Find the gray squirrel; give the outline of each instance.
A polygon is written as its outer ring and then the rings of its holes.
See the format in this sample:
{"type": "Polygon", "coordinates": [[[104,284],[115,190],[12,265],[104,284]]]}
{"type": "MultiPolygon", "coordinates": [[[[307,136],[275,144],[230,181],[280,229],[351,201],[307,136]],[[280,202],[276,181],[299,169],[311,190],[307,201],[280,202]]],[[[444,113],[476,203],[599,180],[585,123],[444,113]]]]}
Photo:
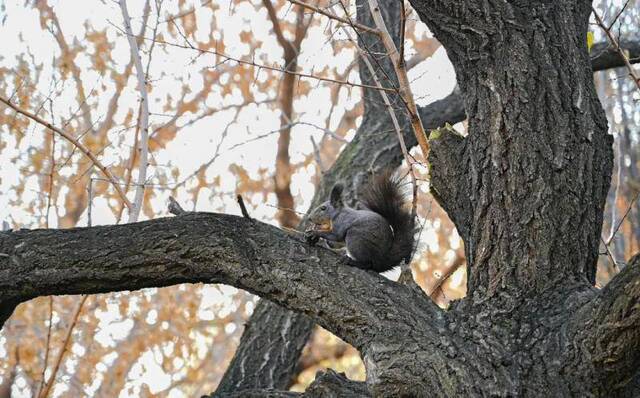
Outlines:
{"type": "Polygon", "coordinates": [[[358,268],[380,272],[388,271],[398,265],[402,261],[409,261],[413,250],[415,226],[413,216],[406,208],[407,200],[401,185],[401,179],[386,171],[376,176],[365,189],[360,199],[365,209],[353,209],[344,204],[342,196],[344,186],[340,182],[334,185],[330,194],[330,199],[314,209],[309,216],[310,226],[305,232],[306,241],[313,245],[321,238],[335,242],[345,242],[349,264],[358,268]]]}

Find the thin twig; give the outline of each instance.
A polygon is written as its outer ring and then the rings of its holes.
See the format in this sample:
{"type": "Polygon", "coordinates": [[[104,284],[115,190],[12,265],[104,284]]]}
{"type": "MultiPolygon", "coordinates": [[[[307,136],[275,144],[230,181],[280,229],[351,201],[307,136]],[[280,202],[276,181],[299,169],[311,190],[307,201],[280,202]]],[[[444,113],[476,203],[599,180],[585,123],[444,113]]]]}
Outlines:
{"type": "Polygon", "coordinates": [[[93,181],[94,179],[90,176],[89,180],[89,184],[87,188],[88,196],[87,218],[87,222],[88,226],[92,226],[92,212],[93,190],[93,181]]]}
{"type": "Polygon", "coordinates": [[[612,252],[610,251],[609,246],[601,237],[601,241],[605,247],[606,253],[610,260],[615,271],[618,271],[618,267],[617,262],[612,252]]]}
{"type": "MultiPolygon", "coordinates": [[[[418,187],[414,169],[414,162],[410,156],[402,132],[401,128],[393,107],[385,91],[381,91],[380,94],[387,109],[400,144],[403,156],[409,168],[412,185],[412,216],[414,220],[417,213],[418,187]]],[[[366,52],[357,45],[349,32],[345,29],[343,29],[344,32],[350,40],[354,42],[358,51],[370,72],[373,79],[378,87],[382,87],[382,84],[378,77],[375,69],[369,59],[374,57],[367,48],[366,52]]],[[[345,8],[343,3],[341,3],[344,9],[345,8]]]]}
{"type": "Polygon", "coordinates": [[[443,275],[435,282],[429,295],[432,299],[436,299],[439,292],[442,292],[442,286],[449,278],[464,262],[464,258],[460,261],[456,261],[449,267],[447,269],[443,275]]]}
{"type": "Polygon", "coordinates": [[[631,1],[627,0],[623,6],[613,19],[608,28],[609,29],[611,29],[615,24],[620,16],[625,10],[631,1]]]}
{"type": "Polygon", "coordinates": [[[67,351],[73,330],[77,322],[83,306],[89,295],[82,295],[78,304],[72,315],[71,321],[67,329],[61,350],[55,360],[51,375],[48,380],[43,389],[39,398],[46,398],[48,395],[55,380],[56,375],[65,353],[67,351]]]}
{"type": "Polygon", "coordinates": [[[606,246],[610,244],[612,239],[614,238],[622,224],[630,212],[633,206],[638,199],[640,195],[640,191],[638,191],[634,197],[630,202],[625,213],[618,223],[615,229],[606,243],[606,246]]]}
{"type": "Polygon", "coordinates": [[[55,135],[52,131],[51,136],[52,145],[51,143],[51,162],[49,175],[48,193],[47,202],[47,206],[45,214],[45,228],[49,229],[49,219],[53,193],[53,187],[55,171],[56,164],[55,159],[55,135]]]}
{"type": "Polygon", "coordinates": [[[297,211],[295,209],[283,207],[275,205],[270,204],[266,203],[268,204],[264,204],[268,207],[274,208],[280,210],[292,212],[298,215],[305,216],[305,213],[297,211]]]}
{"type": "Polygon", "coordinates": [[[426,160],[429,150],[429,146],[424,128],[412,94],[410,84],[403,61],[401,61],[400,56],[391,36],[388,31],[380,10],[377,0],[368,0],[370,10],[377,27],[381,32],[382,41],[394,66],[395,71],[400,84],[399,93],[407,107],[414,133],[426,160]]]}
{"type": "Polygon", "coordinates": [[[614,228],[617,223],[616,221],[617,205],[621,192],[623,173],[623,164],[622,160],[624,156],[622,146],[623,138],[618,134],[617,151],[617,162],[616,166],[617,170],[616,177],[616,186],[614,192],[614,197],[612,202],[611,211],[610,236],[607,238],[607,242],[611,242],[614,237],[614,228]]]}
{"type": "Polygon", "coordinates": [[[298,5],[308,9],[325,16],[329,18],[348,25],[355,29],[358,29],[367,32],[379,35],[380,31],[365,25],[357,23],[353,23],[348,20],[337,15],[310,4],[297,0],[288,0],[290,3],[298,5]]]}
{"type": "Polygon", "coordinates": [[[597,23],[605,33],[611,43],[619,54],[623,60],[629,72],[629,75],[632,79],[636,85],[640,91],[640,77],[638,77],[635,70],[632,66],[627,56],[621,48],[618,41],[615,37],[611,32],[610,28],[606,27],[602,19],[596,10],[592,7],[592,11],[595,17],[597,23]]]}
{"type": "MultiPolygon", "coordinates": [[[[45,348],[42,372],[38,388],[35,397],[39,397],[44,386],[46,369],[47,369],[50,349],[53,307],[53,296],[49,296],[49,314],[47,330],[47,336],[45,342],[45,348]]],[[[51,156],[51,163],[49,176],[49,180],[47,204],[45,223],[45,228],[49,229],[49,219],[52,197],[52,191],[55,168],[55,135],[52,131],[51,136],[52,143],[51,156]]]]}
{"type": "Polygon", "coordinates": [[[323,174],[327,171],[322,161],[321,156],[321,152],[319,147],[313,137],[314,136],[310,136],[311,144],[312,142],[313,152],[314,158],[320,170],[320,173],[323,174]]]}
{"type": "Polygon", "coordinates": [[[52,322],[53,304],[53,296],[49,296],[49,313],[47,334],[45,347],[45,351],[43,363],[43,367],[40,382],[36,393],[33,397],[40,397],[42,390],[44,386],[45,379],[45,375],[49,358],[51,337],[52,322]]]}
{"type": "Polygon", "coordinates": [[[114,187],[128,208],[132,208],[132,203],[127,198],[125,194],[116,181],[115,177],[111,173],[95,156],[87,147],[70,134],[54,126],[31,112],[24,110],[15,105],[4,97],[0,96],[0,101],[17,112],[23,115],[60,135],[75,146],[89,158],[93,163],[101,171],[114,187]]]}
{"type": "MultiPolygon", "coordinates": [[[[196,47],[170,42],[156,38],[155,42],[159,44],[178,48],[197,51],[204,54],[210,54],[225,58],[226,61],[231,61],[255,67],[259,69],[264,69],[297,76],[301,78],[308,78],[331,83],[344,85],[352,87],[368,88],[370,89],[394,92],[395,90],[391,88],[381,88],[374,86],[333,79],[300,72],[296,72],[278,67],[263,64],[259,64],[253,61],[245,60],[225,54],[217,50],[207,50],[196,47]]],[[[144,40],[153,41],[154,39],[143,37],[144,40]]],[[[125,34],[119,27],[115,26],[116,29],[125,34]]]]}

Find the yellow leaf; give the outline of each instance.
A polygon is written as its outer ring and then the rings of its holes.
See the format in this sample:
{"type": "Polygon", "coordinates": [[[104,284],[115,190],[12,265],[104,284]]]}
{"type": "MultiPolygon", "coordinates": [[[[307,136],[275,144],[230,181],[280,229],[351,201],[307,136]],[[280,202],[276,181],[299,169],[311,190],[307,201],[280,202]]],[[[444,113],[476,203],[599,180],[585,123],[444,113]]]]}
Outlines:
{"type": "Polygon", "coordinates": [[[587,43],[588,51],[590,52],[592,47],[594,43],[594,33],[590,31],[588,32],[587,33],[587,43]]]}

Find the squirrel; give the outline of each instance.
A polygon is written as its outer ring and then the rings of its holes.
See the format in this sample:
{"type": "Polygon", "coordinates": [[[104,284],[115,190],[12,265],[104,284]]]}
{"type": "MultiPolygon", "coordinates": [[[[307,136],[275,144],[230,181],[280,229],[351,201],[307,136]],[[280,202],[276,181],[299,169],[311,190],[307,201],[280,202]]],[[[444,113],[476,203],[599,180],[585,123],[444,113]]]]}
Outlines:
{"type": "Polygon", "coordinates": [[[415,226],[413,214],[406,210],[407,198],[401,186],[401,179],[393,175],[392,171],[385,171],[375,177],[365,189],[360,199],[365,209],[353,209],[344,204],[342,194],[345,186],[341,183],[335,184],[331,191],[329,200],[316,207],[309,215],[310,227],[305,232],[306,241],[313,245],[321,238],[335,242],[345,242],[349,265],[366,270],[372,270],[379,273],[392,269],[402,261],[409,261],[413,250],[415,226]]]}

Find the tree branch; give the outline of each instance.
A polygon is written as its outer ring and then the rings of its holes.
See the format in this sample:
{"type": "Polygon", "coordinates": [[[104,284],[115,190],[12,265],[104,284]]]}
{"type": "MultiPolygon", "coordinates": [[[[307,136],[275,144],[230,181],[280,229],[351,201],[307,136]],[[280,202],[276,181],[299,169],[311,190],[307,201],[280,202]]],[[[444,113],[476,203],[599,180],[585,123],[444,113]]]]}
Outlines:
{"type": "Polygon", "coordinates": [[[430,189],[433,196],[451,218],[463,239],[467,239],[470,226],[471,212],[469,197],[469,191],[467,183],[467,173],[468,161],[466,140],[448,125],[434,130],[430,134],[429,140],[432,150],[429,155],[430,189]]]}
{"type": "Polygon", "coordinates": [[[618,57],[623,61],[624,66],[626,66],[629,74],[637,88],[640,90],[640,77],[638,76],[629,59],[625,54],[618,40],[611,32],[611,27],[606,27],[600,16],[596,10],[592,7],[593,14],[595,17],[597,24],[602,28],[616,52],[618,53],[618,57]]]}
{"type": "MultiPolygon", "coordinates": [[[[591,59],[593,71],[599,71],[613,68],[622,67],[626,65],[625,61],[618,50],[607,42],[601,42],[593,45],[591,49],[591,59]]],[[[619,43],[620,48],[627,53],[628,59],[631,64],[640,63],[640,41],[622,40],[619,43]]]]}
{"type": "Polygon", "coordinates": [[[325,11],[325,10],[315,6],[302,1],[296,0],[288,0],[290,3],[295,4],[308,9],[344,24],[351,26],[352,28],[361,30],[365,32],[376,34],[380,34],[380,32],[374,28],[361,24],[353,22],[345,18],[338,16],[331,12],[325,11]]]}
{"type": "Polygon", "coordinates": [[[276,36],[278,42],[282,48],[285,54],[294,51],[291,42],[284,37],[277,14],[270,0],[263,0],[263,4],[267,10],[269,18],[272,23],[274,32],[276,36]]]}
{"type": "Polygon", "coordinates": [[[224,397],[235,392],[244,392],[247,387],[265,389],[285,389],[289,387],[298,362],[298,358],[304,347],[313,329],[315,322],[305,315],[285,309],[267,300],[259,300],[251,317],[247,322],[239,344],[234,356],[216,390],[212,396],[219,397],[224,397]]]}
{"type": "Polygon", "coordinates": [[[121,9],[125,29],[130,48],[131,58],[133,59],[136,70],[136,75],[138,88],[141,98],[141,103],[140,116],[138,120],[138,125],[141,133],[139,142],[140,146],[140,163],[133,205],[129,214],[129,222],[133,222],[137,221],[144,202],[144,198],[148,160],[149,105],[145,74],[142,64],[136,37],[133,33],[131,26],[131,21],[126,4],[126,0],[119,0],[119,4],[121,9]]]}
{"type": "MultiPolygon", "coordinates": [[[[575,332],[574,347],[579,347],[584,359],[591,362],[595,369],[594,373],[600,377],[599,385],[615,389],[623,385],[634,376],[640,365],[640,254],[637,254],[622,271],[609,282],[588,305],[578,312],[572,321],[575,332]]],[[[611,390],[601,391],[606,395],[610,394],[611,390]]]]}
{"type": "Polygon", "coordinates": [[[288,308],[313,317],[318,323],[360,349],[386,335],[384,331],[397,329],[404,319],[432,326],[431,318],[439,311],[427,297],[377,275],[346,266],[341,258],[330,250],[308,246],[274,227],[235,216],[207,213],[190,213],[180,216],[130,224],[61,230],[32,230],[0,233],[0,303],[23,301],[42,295],[87,294],[173,285],[180,283],[224,283],[254,293],[288,308]]]}
{"type": "MultiPolygon", "coordinates": [[[[407,110],[413,131],[416,137],[424,157],[428,156],[429,146],[423,124],[420,118],[420,114],[417,109],[412,93],[403,58],[397,48],[392,37],[387,28],[381,13],[380,7],[377,0],[368,0],[370,11],[377,28],[381,33],[381,40],[391,61],[399,83],[398,93],[404,104],[407,110]]],[[[401,38],[404,39],[404,31],[401,31],[401,38]]],[[[404,13],[404,2],[402,9],[404,13]]],[[[404,22],[401,27],[404,29],[404,22]]],[[[400,46],[404,46],[403,41],[400,46]]]]}

